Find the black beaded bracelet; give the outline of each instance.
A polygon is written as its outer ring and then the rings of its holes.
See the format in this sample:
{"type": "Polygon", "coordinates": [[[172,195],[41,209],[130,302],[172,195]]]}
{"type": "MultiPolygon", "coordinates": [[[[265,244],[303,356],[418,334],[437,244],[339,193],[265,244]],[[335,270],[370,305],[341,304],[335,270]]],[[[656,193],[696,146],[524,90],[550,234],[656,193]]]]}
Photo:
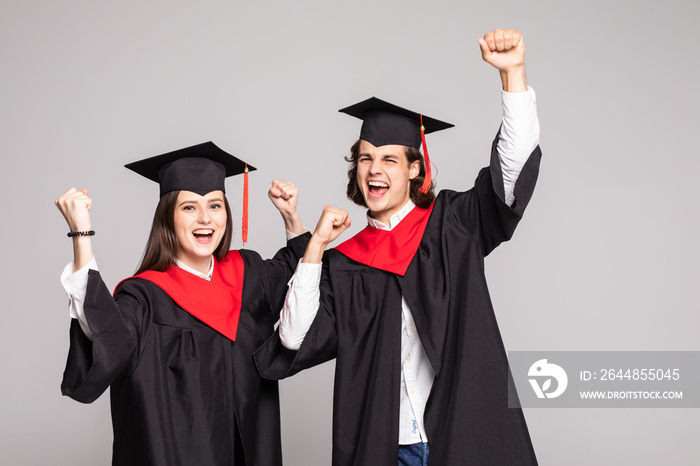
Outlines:
{"type": "Polygon", "coordinates": [[[77,237],[79,236],[83,237],[88,236],[92,236],[96,235],[94,230],[90,230],[88,231],[78,231],[72,232],[72,231],[67,233],[67,236],[72,238],[73,237],[77,237]]]}

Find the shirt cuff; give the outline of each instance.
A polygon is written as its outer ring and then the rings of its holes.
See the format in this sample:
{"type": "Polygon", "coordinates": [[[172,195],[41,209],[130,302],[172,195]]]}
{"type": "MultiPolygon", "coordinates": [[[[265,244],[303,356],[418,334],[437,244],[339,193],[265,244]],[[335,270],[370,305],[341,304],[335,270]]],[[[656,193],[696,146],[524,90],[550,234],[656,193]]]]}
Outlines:
{"type": "Polygon", "coordinates": [[[501,99],[504,117],[515,119],[533,118],[537,115],[536,96],[534,89],[528,86],[528,90],[524,92],[514,93],[507,92],[501,89],[501,99]]]}
{"type": "MultiPolygon", "coordinates": [[[[285,229],[287,242],[301,235],[298,235],[290,231],[285,229]]],[[[304,228],[304,233],[311,231],[305,228],[304,228]]]]}
{"type": "Polygon", "coordinates": [[[65,290],[69,297],[79,295],[84,295],[87,287],[88,275],[88,271],[91,270],[99,271],[95,257],[94,257],[85,266],[77,271],[73,272],[74,262],[69,263],[64,269],[60,279],[65,290]]]}

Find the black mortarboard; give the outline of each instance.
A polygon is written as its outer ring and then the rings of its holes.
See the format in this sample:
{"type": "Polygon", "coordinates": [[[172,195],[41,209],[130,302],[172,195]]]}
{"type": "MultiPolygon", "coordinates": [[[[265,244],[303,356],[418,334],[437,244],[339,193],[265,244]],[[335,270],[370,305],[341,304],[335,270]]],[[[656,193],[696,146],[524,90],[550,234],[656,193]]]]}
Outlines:
{"type": "Polygon", "coordinates": [[[425,179],[421,191],[425,193],[430,187],[432,182],[430,161],[425,140],[425,134],[450,128],[454,125],[403,108],[377,98],[373,97],[366,100],[339,110],[339,112],[345,113],[363,120],[359,137],[377,147],[392,144],[408,146],[418,148],[422,145],[426,168],[425,179]]]}
{"type": "Polygon", "coordinates": [[[168,192],[179,190],[191,191],[201,195],[217,190],[225,191],[225,178],[243,173],[247,170],[252,171],[256,169],[221,149],[210,141],[204,143],[188,147],[127,164],[124,166],[151,180],[159,183],[161,197],[168,192]]]}
{"type": "Polygon", "coordinates": [[[219,148],[210,141],[126,164],[125,167],[151,180],[160,183],[160,197],[169,192],[183,190],[194,192],[202,196],[212,191],[219,190],[225,192],[225,178],[244,173],[244,185],[242,223],[242,241],[247,243],[248,223],[248,172],[257,169],[219,148]]]}
{"type": "Polygon", "coordinates": [[[339,110],[339,111],[363,120],[360,138],[369,142],[375,146],[394,144],[403,145],[417,148],[421,147],[421,120],[425,134],[453,127],[454,125],[408,110],[377,98],[373,97],[366,100],[339,110]]]}

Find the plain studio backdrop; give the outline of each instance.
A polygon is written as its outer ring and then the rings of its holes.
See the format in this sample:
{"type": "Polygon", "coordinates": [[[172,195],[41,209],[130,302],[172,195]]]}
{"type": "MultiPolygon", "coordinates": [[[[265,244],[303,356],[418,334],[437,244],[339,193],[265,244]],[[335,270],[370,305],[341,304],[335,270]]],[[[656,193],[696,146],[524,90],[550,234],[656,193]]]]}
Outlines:
{"type": "MultiPolygon", "coordinates": [[[[359,133],[360,122],[336,111],[372,95],[456,124],[456,128],[428,136],[431,159],[437,168],[437,188],[468,189],[487,159],[500,119],[499,73],[481,60],[477,38],[497,27],[519,28],[525,37],[528,81],[537,92],[543,155],[539,185],[513,240],[499,247],[486,261],[491,294],[507,350],[700,350],[697,288],[699,253],[698,148],[700,55],[696,27],[700,9],[694,1],[530,1],[331,1],[247,2],[225,1],[3,1],[0,5],[0,134],[3,246],[0,447],[2,465],[78,465],[109,464],[112,440],[108,394],[87,406],[61,396],[59,387],[68,347],[69,309],[58,276],[72,255],[67,226],[52,202],[70,186],[91,189],[95,255],[109,287],[133,273],[143,251],[158,196],[157,186],[122,167],[137,159],[210,140],[259,168],[250,177],[251,202],[250,247],[268,258],[284,244],[283,222],[265,195],[272,178],[292,179],[301,188],[300,211],[306,227],[313,228],[324,204],[348,208],[355,223],[345,238],[363,228],[365,211],[345,199],[346,165],[343,159],[359,133]]],[[[542,465],[691,465],[700,458],[700,412],[696,409],[525,409],[537,455],[542,465]]],[[[287,466],[330,464],[333,362],[302,373],[281,384],[284,456],[287,466]]],[[[236,226],[240,225],[242,181],[234,178],[226,184],[236,226]]],[[[238,228],[233,247],[242,247],[238,228]]]]}

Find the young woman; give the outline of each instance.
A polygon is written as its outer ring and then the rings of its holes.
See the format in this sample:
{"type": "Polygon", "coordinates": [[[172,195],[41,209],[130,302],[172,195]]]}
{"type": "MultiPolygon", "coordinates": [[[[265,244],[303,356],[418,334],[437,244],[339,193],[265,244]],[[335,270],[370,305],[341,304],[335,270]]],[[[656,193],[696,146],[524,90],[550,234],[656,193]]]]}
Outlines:
{"type": "Polygon", "coordinates": [[[114,465],[280,465],[281,461],[278,384],[259,378],[251,353],[271,335],[286,293],[286,286],[308,242],[296,209],[298,191],[292,182],[275,181],[268,195],[283,216],[287,230],[296,236],[270,260],[263,260],[255,251],[229,251],[232,235],[231,215],[224,191],[224,178],[248,170],[245,164],[209,142],[136,162],[126,167],[160,183],[161,195],[144,255],[136,275],[121,282],[112,296],[101,279],[91,249],[90,199],[87,190],[68,189],[55,203],[67,221],[73,241],[74,261],[66,267],[62,279],[70,298],[71,315],[70,348],[61,391],[79,402],[91,403],[109,387],[114,435],[113,460],[114,465]]]}

